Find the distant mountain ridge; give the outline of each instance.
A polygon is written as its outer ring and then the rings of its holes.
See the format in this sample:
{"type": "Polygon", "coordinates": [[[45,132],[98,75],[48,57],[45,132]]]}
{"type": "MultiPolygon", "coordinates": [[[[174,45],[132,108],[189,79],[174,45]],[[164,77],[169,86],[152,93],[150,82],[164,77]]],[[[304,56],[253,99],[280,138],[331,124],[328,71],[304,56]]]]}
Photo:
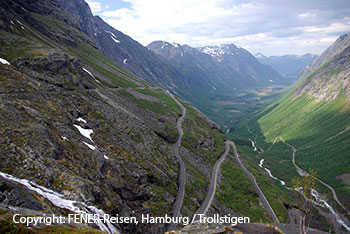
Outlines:
{"type": "Polygon", "coordinates": [[[255,56],[260,62],[264,64],[269,65],[282,75],[286,77],[290,77],[294,79],[298,76],[301,71],[302,71],[315,60],[318,56],[313,54],[308,53],[303,55],[295,55],[289,54],[281,56],[266,56],[259,52],[259,53],[255,54],[255,56]]]}
{"type": "Polygon", "coordinates": [[[251,83],[253,87],[258,84],[265,84],[283,82],[283,78],[274,70],[269,66],[264,65],[259,62],[252,54],[243,48],[240,47],[233,44],[222,44],[224,45],[212,46],[208,46],[197,48],[200,52],[210,55],[214,60],[218,64],[224,68],[229,74],[233,71],[237,72],[241,76],[245,78],[240,80],[242,84],[246,82],[251,83]]]}
{"type": "Polygon", "coordinates": [[[164,59],[175,66],[185,77],[192,77],[191,79],[206,83],[209,88],[222,90],[226,88],[230,89],[237,88],[256,87],[273,83],[283,82],[283,78],[269,66],[263,65],[258,61],[246,50],[232,44],[213,46],[209,46],[198,48],[194,48],[187,45],[181,45],[174,43],[170,43],[162,41],[156,41],[149,44],[148,47],[149,48],[164,59]]]}
{"type": "Polygon", "coordinates": [[[62,7],[68,11],[77,22],[84,33],[86,33],[100,48],[103,53],[112,60],[133,74],[151,83],[174,92],[188,100],[194,100],[200,98],[203,94],[207,95],[239,88],[258,87],[283,82],[283,78],[270,67],[261,64],[247,51],[232,45],[226,45],[215,47],[205,47],[196,49],[186,45],[182,46],[176,43],[157,42],[150,45],[146,48],[132,38],[113,28],[97,16],[93,16],[89,7],[83,0],[58,0],[62,7]],[[219,56],[213,57],[208,54],[208,50],[217,51],[219,56]]]}

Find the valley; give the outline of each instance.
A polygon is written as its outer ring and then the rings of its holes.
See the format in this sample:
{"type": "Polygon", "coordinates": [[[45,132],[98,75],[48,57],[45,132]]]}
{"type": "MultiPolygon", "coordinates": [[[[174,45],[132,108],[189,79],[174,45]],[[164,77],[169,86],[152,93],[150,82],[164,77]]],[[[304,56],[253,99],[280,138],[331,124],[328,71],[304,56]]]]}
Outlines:
{"type": "Polygon", "coordinates": [[[350,34],[341,35],[321,56],[309,54],[266,57],[260,53],[254,56],[247,50],[232,43],[195,47],[157,40],[145,46],[109,25],[99,16],[93,14],[87,2],[76,0],[69,1],[63,0],[4,0],[0,9],[0,232],[46,233],[45,224],[28,226],[15,223],[10,219],[16,212],[23,216],[44,216],[78,214],[102,216],[131,217],[135,222],[89,224],[76,222],[70,225],[52,225],[52,233],[133,233],[161,233],[195,227],[198,222],[188,225],[183,223],[141,223],[143,215],[158,217],[187,218],[198,221],[198,213],[208,217],[223,216],[248,217],[251,223],[232,227],[221,224],[215,227],[223,233],[237,232],[296,233],[302,216],[308,208],[302,207],[296,191],[304,197],[309,193],[314,200],[310,200],[312,215],[305,217],[315,233],[332,232],[341,234],[350,231],[350,191],[349,187],[350,161],[350,105],[350,34]],[[297,179],[304,181],[314,175],[313,170],[317,171],[313,186],[308,192],[294,186],[297,179]]]}
{"type": "MultiPolygon", "coordinates": [[[[306,87],[305,85],[318,79],[326,74],[325,70],[333,65],[335,61],[340,60],[347,56],[347,52],[336,52],[332,55],[329,49],[315,63],[323,60],[324,64],[304,77],[300,77],[296,83],[292,86],[288,94],[274,104],[272,104],[250,121],[249,125],[256,134],[250,137],[254,139],[261,147],[270,149],[263,153],[264,162],[272,172],[273,175],[291,185],[291,179],[299,175],[306,176],[311,169],[316,169],[319,177],[317,187],[323,194],[327,194],[327,198],[331,200],[331,206],[335,207],[338,212],[342,213],[343,220],[348,220],[348,192],[345,187],[340,185],[340,181],[336,179],[337,175],[341,174],[348,170],[347,156],[349,153],[348,145],[347,126],[349,114],[347,113],[348,109],[346,98],[347,86],[343,86],[343,89],[337,93],[337,97],[332,96],[332,100],[326,96],[319,96],[316,92],[321,92],[322,88],[314,93],[313,97],[301,94],[300,87],[306,87]],[[332,57],[328,63],[324,58],[325,56],[332,57]],[[340,162],[343,165],[335,165],[340,162]],[[273,147],[269,146],[273,143],[273,147]]],[[[348,38],[343,36],[331,47],[343,47],[348,38]]],[[[348,68],[341,68],[345,75],[348,68]]],[[[343,222],[345,228],[350,227],[343,222]]],[[[327,89],[327,84],[322,89],[327,89]]],[[[331,81],[328,77],[327,81],[331,81]]]]}

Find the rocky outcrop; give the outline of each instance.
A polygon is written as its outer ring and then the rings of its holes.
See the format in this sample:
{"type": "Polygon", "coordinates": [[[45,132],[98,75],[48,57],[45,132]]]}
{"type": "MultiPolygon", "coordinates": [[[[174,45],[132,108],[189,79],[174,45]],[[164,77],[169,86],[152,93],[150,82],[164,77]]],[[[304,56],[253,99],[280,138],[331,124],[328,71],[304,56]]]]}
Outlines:
{"type": "Polygon", "coordinates": [[[58,2],[50,0],[49,2],[44,0],[35,1],[27,0],[14,1],[8,0],[4,0],[2,3],[2,11],[0,15],[0,28],[6,31],[12,31],[14,26],[19,23],[19,29],[26,30],[27,27],[21,23],[25,23],[32,28],[27,28],[27,30],[33,30],[30,32],[35,34],[37,32],[51,39],[56,43],[64,45],[74,46],[76,47],[78,43],[82,42],[89,43],[92,47],[94,44],[90,39],[80,32],[79,25],[74,20],[71,15],[64,11],[62,9],[58,2]],[[58,27],[51,27],[55,25],[58,27]]]}
{"type": "MultiPolygon", "coordinates": [[[[171,208],[176,196],[176,186],[178,166],[172,151],[173,144],[177,139],[176,122],[181,110],[162,89],[156,88],[127,72],[106,58],[95,43],[80,31],[81,26],[53,0],[43,1],[16,1],[3,1],[0,7],[0,57],[10,63],[0,63],[0,171],[43,187],[61,194],[65,199],[101,209],[107,214],[123,216],[133,216],[140,218],[141,214],[150,214],[155,217],[171,213],[171,208]]],[[[71,211],[60,208],[40,194],[0,175],[0,202],[7,206],[18,206],[42,212],[66,215],[71,211]]],[[[160,233],[166,228],[164,224],[142,224],[136,225],[120,224],[116,227],[126,233],[160,233]]],[[[219,153],[218,143],[213,140],[216,133],[210,125],[203,124],[199,127],[206,133],[200,141],[211,148],[211,153],[219,153]]],[[[197,172],[212,167],[208,161],[201,160],[199,165],[192,165],[192,173],[189,177],[189,186],[196,180],[207,180],[206,176],[197,172]]],[[[193,194],[183,208],[183,214],[191,216],[195,210],[201,194],[205,191],[204,187],[197,189],[199,194],[193,194]]],[[[181,147],[184,157],[190,162],[193,155],[198,158],[206,158],[210,154],[181,147]]],[[[193,115],[207,123],[203,116],[193,115]]],[[[194,125],[183,129],[188,132],[194,125]]]]}
{"type": "Polygon", "coordinates": [[[349,47],[350,41],[350,39],[349,34],[346,34],[342,35],[313,62],[309,67],[305,68],[302,72],[298,77],[298,79],[302,79],[310,75],[315,71],[321,66],[328,62],[336,56],[340,54],[343,50],[349,47]]]}
{"type": "Polygon", "coordinates": [[[306,94],[317,99],[322,100],[331,101],[343,94],[346,98],[350,99],[350,49],[350,34],[345,34],[338,38],[336,42],[323,53],[320,56],[309,68],[305,69],[298,79],[304,79],[303,83],[296,89],[296,94],[300,95],[302,94],[306,94]]]}

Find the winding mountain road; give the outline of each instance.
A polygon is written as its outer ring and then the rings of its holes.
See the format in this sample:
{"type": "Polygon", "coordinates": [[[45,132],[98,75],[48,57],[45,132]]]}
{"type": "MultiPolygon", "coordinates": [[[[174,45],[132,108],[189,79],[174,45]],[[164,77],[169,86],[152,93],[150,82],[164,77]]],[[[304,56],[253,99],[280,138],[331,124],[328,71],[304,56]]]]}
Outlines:
{"type": "Polygon", "coordinates": [[[272,219],[275,223],[279,223],[279,221],[276,215],[265,196],[261,190],[254,176],[249,172],[241,161],[237,152],[237,150],[234,142],[230,141],[227,141],[227,144],[230,144],[233,148],[234,155],[237,162],[240,167],[245,173],[252,182],[256,190],[265,209],[270,215],[272,219]]]}
{"type": "Polygon", "coordinates": [[[330,189],[333,195],[333,198],[339,205],[340,206],[348,213],[350,214],[350,213],[347,209],[339,200],[334,189],[331,186],[317,178],[316,179],[316,180],[325,186],[330,189]]]}
{"type": "MultiPolygon", "coordinates": [[[[181,116],[177,121],[176,127],[178,131],[179,135],[179,137],[173,148],[173,151],[176,156],[179,163],[178,185],[178,191],[175,203],[173,209],[173,217],[179,217],[181,208],[183,203],[185,191],[186,177],[186,168],[184,162],[179,154],[179,147],[181,144],[182,139],[183,135],[183,131],[181,126],[182,122],[186,115],[186,110],[182,104],[174,97],[175,96],[168,91],[167,91],[169,95],[180,107],[182,111],[182,115],[181,116]]],[[[171,223],[168,228],[168,230],[174,230],[174,229],[176,225],[175,223],[171,223]]]]}
{"type": "Polygon", "coordinates": [[[349,126],[342,131],[333,136],[330,137],[323,142],[327,142],[337,137],[342,134],[343,134],[348,131],[350,130],[350,126],[349,126]]]}
{"type": "Polygon", "coordinates": [[[240,167],[252,182],[266,211],[269,213],[272,219],[276,223],[280,223],[277,217],[265,196],[261,190],[254,176],[249,172],[241,161],[237,152],[237,150],[234,142],[230,141],[225,141],[226,149],[223,155],[216,162],[213,168],[211,178],[210,185],[205,199],[201,206],[197,211],[193,217],[192,222],[197,220],[201,217],[197,214],[201,214],[205,215],[210,207],[216,191],[217,177],[221,164],[225,159],[230,150],[230,146],[232,146],[235,158],[238,163],[240,167]]]}
{"type": "Polygon", "coordinates": [[[204,201],[193,217],[192,222],[196,221],[200,218],[199,214],[201,214],[205,215],[210,207],[216,191],[217,182],[217,178],[220,166],[225,159],[230,149],[230,144],[227,142],[225,143],[226,147],[224,154],[217,160],[213,167],[211,177],[209,188],[206,197],[204,201]]]}
{"type": "MultiPolygon", "coordinates": [[[[292,148],[293,152],[292,161],[293,165],[295,166],[297,170],[301,177],[302,176],[309,176],[310,174],[306,172],[296,165],[295,160],[295,155],[297,151],[297,149],[293,146],[289,144],[281,137],[280,138],[284,144],[285,144],[292,148]]],[[[346,208],[339,200],[334,189],[329,185],[321,180],[317,178],[316,179],[316,180],[331,190],[333,197],[333,198],[338,204],[340,206],[348,213],[350,213],[346,208]]]]}
{"type": "Polygon", "coordinates": [[[297,151],[297,149],[293,146],[286,142],[285,141],[281,136],[279,137],[283,143],[292,148],[293,152],[292,157],[292,163],[297,170],[297,172],[298,172],[300,176],[309,176],[310,174],[300,168],[295,162],[295,155],[297,151]]]}

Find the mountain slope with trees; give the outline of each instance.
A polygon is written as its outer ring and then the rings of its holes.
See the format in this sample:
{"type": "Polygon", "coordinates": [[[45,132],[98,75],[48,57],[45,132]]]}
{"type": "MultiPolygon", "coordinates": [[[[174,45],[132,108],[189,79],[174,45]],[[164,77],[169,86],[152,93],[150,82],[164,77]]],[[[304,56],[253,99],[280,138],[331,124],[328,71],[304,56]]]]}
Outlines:
{"type": "MultiPolygon", "coordinates": [[[[331,185],[337,193],[339,200],[350,210],[348,201],[350,197],[349,182],[346,178],[350,173],[350,160],[348,156],[350,152],[350,101],[350,62],[350,38],[349,34],[343,35],[308,68],[304,71],[287,95],[269,107],[257,117],[257,124],[254,131],[261,133],[260,142],[282,144],[281,140],[275,137],[281,136],[284,140],[298,149],[295,159],[298,166],[307,171],[315,169],[320,179],[331,185]]],[[[285,156],[287,151],[280,148],[280,151],[270,152],[270,161],[269,165],[275,175],[288,181],[288,175],[295,174],[295,168],[287,161],[291,160],[290,156],[285,156]]],[[[320,184],[322,191],[328,194],[328,198],[332,200],[332,194],[329,189],[320,184]]],[[[340,212],[347,213],[334,202],[334,206],[339,208],[340,212]]]]}

